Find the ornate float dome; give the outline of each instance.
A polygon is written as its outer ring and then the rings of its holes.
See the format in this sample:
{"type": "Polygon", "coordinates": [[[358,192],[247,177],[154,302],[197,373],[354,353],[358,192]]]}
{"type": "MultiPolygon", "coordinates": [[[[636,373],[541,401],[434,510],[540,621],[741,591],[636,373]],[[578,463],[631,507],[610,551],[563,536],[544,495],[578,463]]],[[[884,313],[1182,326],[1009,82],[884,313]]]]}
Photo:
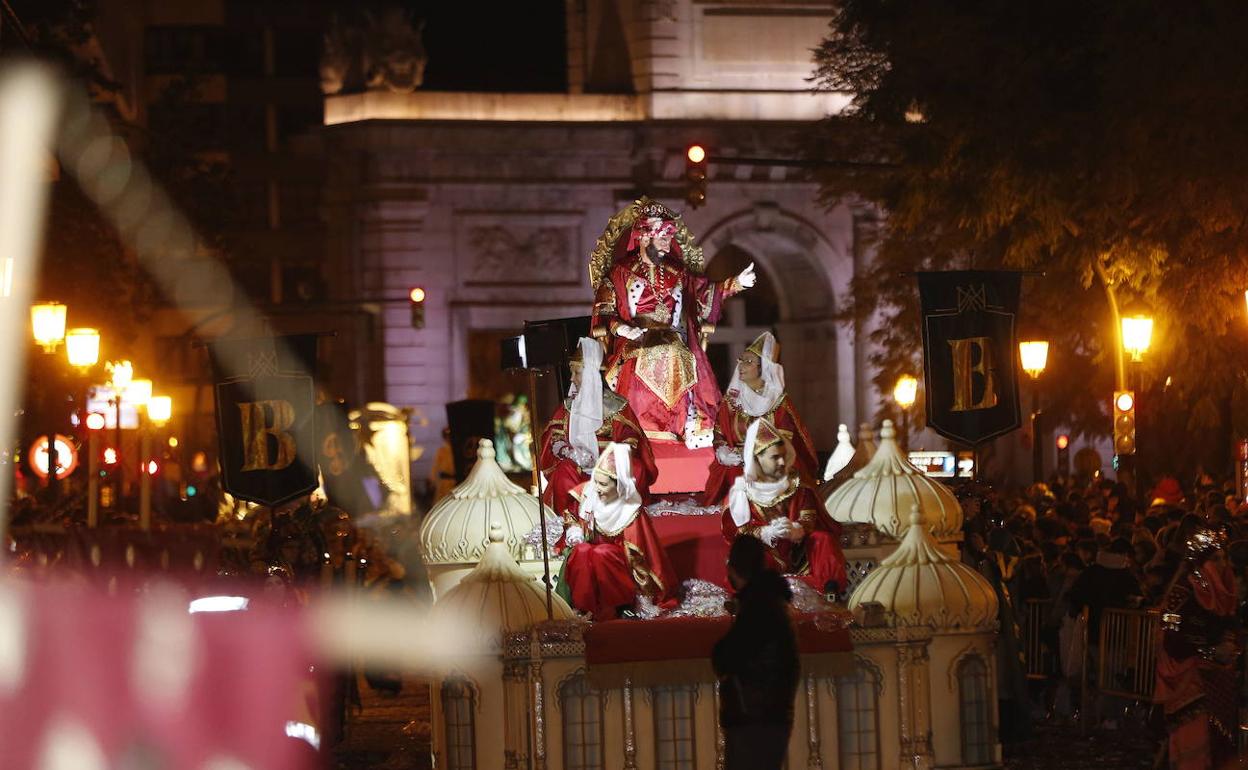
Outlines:
{"type": "Polygon", "coordinates": [[[844,523],[870,523],[887,536],[900,539],[910,526],[905,513],[917,506],[925,529],[941,541],[960,539],[963,516],[960,504],[948,488],[927,476],[903,456],[896,442],[896,433],[892,422],[886,419],[881,430],[879,447],[869,463],[831,493],[824,501],[831,518],[844,523]]]}
{"type": "MultiPolygon", "coordinates": [[[[525,544],[525,536],[538,526],[538,504],[533,496],[507,478],[495,459],[495,451],[490,440],[480,439],[476,462],[465,480],[434,506],[421,525],[419,536],[420,551],[437,596],[448,590],[480,561],[490,543],[490,525],[497,523],[501,529],[502,544],[511,556],[532,576],[542,574],[541,553],[525,544]]],[[[549,508],[541,506],[545,517],[554,517],[549,508]]],[[[553,561],[552,574],[558,569],[558,561],[553,561]]]]}
{"type": "MultiPolygon", "coordinates": [[[[548,620],[544,587],[516,562],[503,542],[503,529],[498,523],[492,523],[488,543],[478,564],[436,602],[434,611],[438,613],[453,612],[473,623],[479,640],[491,648],[498,648],[507,633],[526,630],[534,624],[548,620]]],[[[574,620],[576,615],[561,597],[552,594],[552,620],[574,620]]]]}
{"type": "Polygon", "coordinates": [[[883,606],[889,624],[899,626],[926,626],[939,630],[990,630],[997,625],[998,601],[992,585],[978,572],[942,551],[923,524],[917,506],[913,506],[905,535],[895,551],[882,561],[856,588],[847,604],[852,611],[868,602],[877,602],[883,606]]]}

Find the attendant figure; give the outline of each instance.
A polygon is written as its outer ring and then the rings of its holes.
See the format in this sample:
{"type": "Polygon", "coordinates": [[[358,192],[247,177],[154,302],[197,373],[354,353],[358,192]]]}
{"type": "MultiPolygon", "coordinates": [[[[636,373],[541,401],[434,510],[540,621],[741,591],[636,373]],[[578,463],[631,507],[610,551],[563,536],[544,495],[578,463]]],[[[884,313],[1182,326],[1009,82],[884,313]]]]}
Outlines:
{"type": "Polygon", "coordinates": [[[556,410],[542,435],[540,469],[547,479],[543,500],[568,526],[577,524],[579,501],[573,498],[572,491],[587,481],[604,448],[612,442],[626,445],[634,451],[631,466],[634,485],[645,497],[658,472],[650,444],[627,401],[616,393],[604,387],[600,370],[603,357],[601,346],[594,339],[582,338],[570,364],[572,380],[568,396],[556,410]]]}
{"type": "Polygon", "coordinates": [[[725,743],[725,770],[779,770],[783,765],[794,720],[795,699],[800,679],[800,662],[795,630],[789,615],[791,590],[784,578],[766,566],[770,558],[763,543],[754,537],[740,536],[731,545],[728,560],[728,579],[735,593],[735,614],[731,628],[716,644],[712,653],[712,665],[720,685],[719,717],[725,743]]]}
{"type": "Polygon", "coordinates": [[[647,201],[627,234],[628,239],[621,255],[601,277],[596,277],[592,324],[593,335],[607,347],[607,383],[629,401],[651,438],[674,441],[682,438],[689,447],[710,446],[711,426],[720,396],[710,364],[701,345],[701,337],[717,323],[724,300],[754,285],[756,278],[752,264],[738,276],[715,283],[701,274],[701,263],[689,264],[676,238],[679,229],[676,215],[660,203],[647,201]]]}
{"type": "Polygon", "coordinates": [[[712,506],[722,502],[743,468],[743,449],[746,433],[752,421],[762,418],[767,420],[787,436],[795,453],[795,470],[806,484],[816,481],[817,459],[813,444],[803,422],[786,394],[783,368],[779,362],[779,346],[771,332],[765,332],[752,342],[740,358],[729,385],[719,406],[714,432],[715,460],[711,463],[703,500],[703,505],[712,506]]]}
{"type": "Polygon", "coordinates": [[[767,547],[768,566],[782,573],[801,577],[819,592],[838,592],[846,588],[845,560],[840,544],[841,526],[830,517],[812,489],[802,482],[794,468],[795,452],[787,437],[769,421],[758,418],[747,430],[743,451],[745,471],[733,482],[722,517],[723,534],[730,543],[740,534],[753,535],[767,547]]]}
{"type": "Polygon", "coordinates": [[[568,549],[558,591],[575,608],[591,614],[594,620],[609,620],[636,607],[640,615],[657,614],[657,608],[675,605],[676,577],[642,504],[644,493],[634,482],[630,449],[626,444],[611,443],[603,451],[593,470],[592,480],[577,491],[581,497],[577,522],[569,525],[556,549],[568,549]]]}
{"type": "Polygon", "coordinates": [[[1241,649],[1233,572],[1225,559],[1222,534],[1203,528],[1192,531],[1184,542],[1186,560],[1180,564],[1161,604],[1162,636],[1158,651],[1155,699],[1163,707],[1168,733],[1169,767],[1175,770],[1227,770],[1237,765],[1236,742],[1239,721],[1237,700],[1239,679],[1235,663],[1241,649]]]}

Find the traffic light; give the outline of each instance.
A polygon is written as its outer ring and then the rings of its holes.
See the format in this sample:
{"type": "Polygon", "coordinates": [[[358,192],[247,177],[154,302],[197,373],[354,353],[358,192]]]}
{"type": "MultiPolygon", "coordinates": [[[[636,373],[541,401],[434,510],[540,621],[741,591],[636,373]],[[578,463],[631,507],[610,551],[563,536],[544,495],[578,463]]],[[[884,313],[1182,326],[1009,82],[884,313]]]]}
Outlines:
{"type": "Polygon", "coordinates": [[[411,326],[416,329],[421,329],[425,327],[425,308],[424,304],[426,297],[426,291],[421,287],[414,287],[409,290],[409,295],[411,315],[411,326]]]}
{"type": "Polygon", "coordinates": [[[1113,427],[1114,447],[1115,455],[1133,455],[1136,450],[1136,421],[1134,391],[1115,391],[1113,404],[1114,420],[1113,427]]]}
{"type": "Polygon", "coordinates": [[[1069,476],[1070,472],[1070,452],[1069,447],[1070,439],[1067,434],[1061,434],[1056,437],[1056,455],[1057,461],[1056,463],[1059,475],[1069,476]]]}
{"type": "Polygon", "coordinates": [[[695,209],[705,204],[707,195],[707,154],[705,148],[697,143],[687,147],[685,176],[686,182],[686,202],[695,209]]]}

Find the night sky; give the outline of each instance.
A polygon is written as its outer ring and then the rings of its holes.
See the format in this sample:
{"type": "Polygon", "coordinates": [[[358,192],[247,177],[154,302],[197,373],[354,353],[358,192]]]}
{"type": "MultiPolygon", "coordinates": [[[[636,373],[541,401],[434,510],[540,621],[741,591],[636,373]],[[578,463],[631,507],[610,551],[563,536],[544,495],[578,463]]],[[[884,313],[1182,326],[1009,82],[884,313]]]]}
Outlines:
{"type": "Polygon", "coordinates": [[[423,37],[428,56],[423,90],[538,92],[560,92],[566,89],[566,72],[564,3],[560,0],[527,0],[523,2],[430,2],[426,0],[407,0],[414,17],[426,20],[423,37]]]}

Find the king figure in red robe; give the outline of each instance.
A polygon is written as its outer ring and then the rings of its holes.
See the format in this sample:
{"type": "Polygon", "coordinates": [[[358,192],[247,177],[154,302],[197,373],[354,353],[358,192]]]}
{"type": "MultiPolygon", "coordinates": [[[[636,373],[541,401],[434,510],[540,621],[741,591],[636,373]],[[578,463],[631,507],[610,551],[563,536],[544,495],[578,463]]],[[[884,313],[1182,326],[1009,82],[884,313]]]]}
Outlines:
{"type": "Polygon", "coordinates": [[[590,270],[595,292],[591,324],[592,334],[607,347],[607,384],[627,399],[650,438],[672,441],[683,440],[688,448],[710,446],[713,421],[721,394],[701,343],[717,323],[724,300],[754,285],[756,279],[752,263],[738,276],[715,283],[701,274],[701,250],[694,247],[678,217],[660,203],[642,199],[613,219],[595,251],[590,270]]]}

